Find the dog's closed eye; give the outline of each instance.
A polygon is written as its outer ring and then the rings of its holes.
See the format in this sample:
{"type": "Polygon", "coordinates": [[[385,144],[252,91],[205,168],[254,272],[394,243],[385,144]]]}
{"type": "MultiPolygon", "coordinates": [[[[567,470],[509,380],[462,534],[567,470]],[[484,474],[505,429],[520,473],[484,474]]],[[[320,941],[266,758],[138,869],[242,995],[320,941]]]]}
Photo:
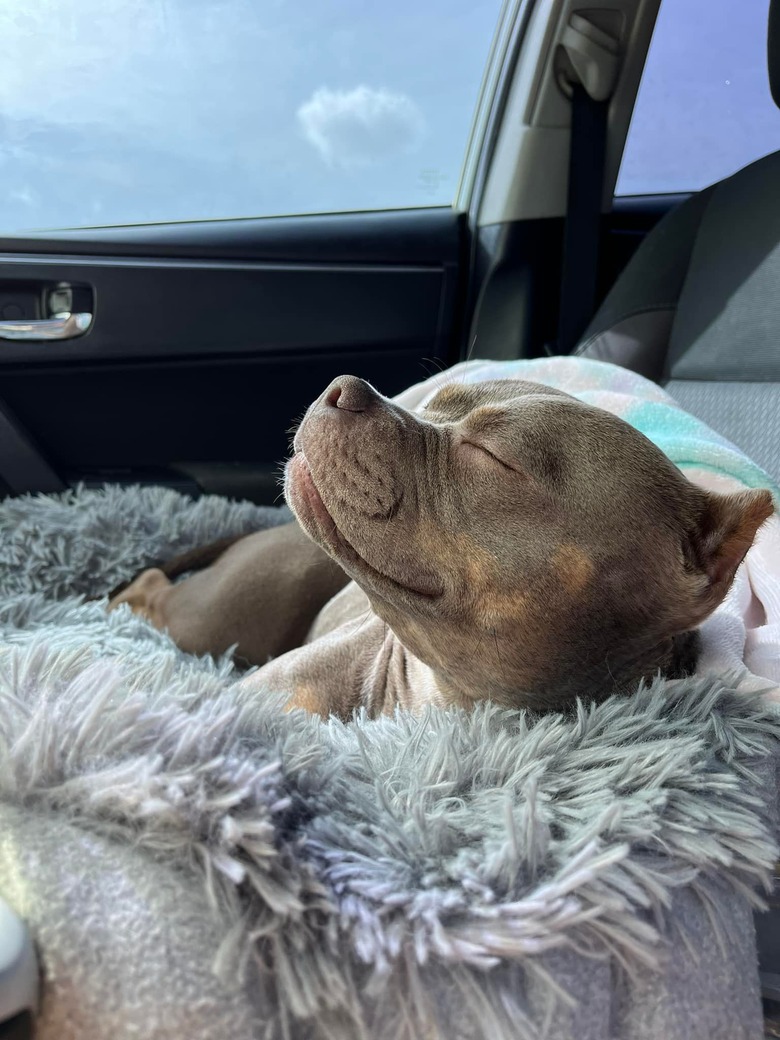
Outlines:
{"type": "Polygon", "coordinates": [[[472,450],[491,462],[505,469],[521,476],[526,476],[521,471],[500,457],[492,450],[483,443],[464,439],[461,442],[462,446],[472,450]]]}

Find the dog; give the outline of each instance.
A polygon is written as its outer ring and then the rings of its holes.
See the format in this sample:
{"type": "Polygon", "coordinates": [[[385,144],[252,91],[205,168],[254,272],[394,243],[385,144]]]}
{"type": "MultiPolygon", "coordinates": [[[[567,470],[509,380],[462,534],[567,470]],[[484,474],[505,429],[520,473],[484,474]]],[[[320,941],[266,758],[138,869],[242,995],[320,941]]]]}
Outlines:
{"type": "Polygon", "coordinates": [[[651,441],[620,418],[550,387],[511,379],[444,386],[419,415],[387,399],[358,377],[344,376],[334,380],[308,410],[295,435],[283,485],[296,522],[186,554],[164,567],[145,571],[110,600],[109,610],[126,603],[190,652],[219,654],[237,643],[237,655],[258,668],[239,681],[251,694],[283,693],[288,708],[347,719],[360,707],[373,717],[401,708],[418,713],[426,704],[469,707],[484,699],[537,712],[569,709],[578,697],[598,700],[614,693],[628,693],[657,674],[676,679],[695,670],[698,627],[722,601],[761,524],[774,512],[771,493],[762,489],[725,495],[708,492],[691,483],[651,441]],[[172,579],[195,568],[197,572],[175,584],[172,579]]]}

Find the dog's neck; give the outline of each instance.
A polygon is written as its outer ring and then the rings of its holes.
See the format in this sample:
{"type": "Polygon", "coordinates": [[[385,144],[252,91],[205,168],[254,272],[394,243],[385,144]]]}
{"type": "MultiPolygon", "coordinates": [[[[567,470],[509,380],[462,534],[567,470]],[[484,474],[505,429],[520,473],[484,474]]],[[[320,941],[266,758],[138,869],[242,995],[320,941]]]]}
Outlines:
{"type": "Polygon", "coordinates": [[[488,699],[505,707],[548,711],[554,701],[562,711],[568,709],[579,695],[595,702],[614,694],[631,695],[643,680],[649,681],[659,675],[666,680],[679,679],[694,673],[700,652],[700,637],[698,631],[690,631],[672,637],[656,648],[653,657],[644,655],[641,663],[637,661],[634,670],[625,668],[608,681],[598,680],[589,683],[587,677],[559,687],[510,691],[470,689],[463,689],[448,676],[422,662],[385,626],[382,650],[363,679],[365,699],[361,702],[368,708],[370,703],[374,714],[389,713],[396,707],[417,712],[426,702],[442,707],[473,707],[475,701],[488,699]],[[384,662],[393,662],[393,667],[386,667],[384,662]]]}
{"type": "MultiPolygon", "coordinates": [[[[634,692],[642,681],[650,681],[657,676],[670,680],[683,678],[695,672],[700,652],[700,635],[697,629],[670,637],[649,650],[645,646],[639,655],[634,655],[629,651],[623,656],[616,655],[606,663],[603,673],[596,675],[578,673],[576,666],[564,669],[559,675],[540,679],[537,684],[529,683],[526,688],[513,690],[465,688],[453,677],[419,662],[419,667],[425,668],[437,692],[436,703],[441,705],[472,706],[476,700],[488,699],[505,707],[522,708],[534,711],[567,710],[579,696],[597,702],[611,695],[628,695],[634,692]]],[[[414,661],[414,656],[404,647],[406,654],[414,661]]]]}
{"type": "Polygon", "coordinates": [[[633,654],[628,647],[600,676],[577,673],[577,667],[565,669],[567,675],[540,681],[537,687],[508,691],[474,688],[458,678],[420,660],[371,608],[366,597],[356,584],[350,584],[324,608],[312,629],[307,645],[267,665],[261,673],[269,687],[288,688],[293,685],[298,706],[312,710],[314,692],[328,688],[328,700],[334,713],[346,719],[361,706],[373,717],[394,712],[396,707],[417,713],[427,704],[471,708],[477,700],[490,699],[506,707],[525,707],[534,712],[569,707],[578,695],[599,701],[612,694],[630,694],[642,679],[651,679],[658,674],[671,680],[694,672],[699,648],[698,632],[693,631],[669,638],[652,648],[633,654]]]}

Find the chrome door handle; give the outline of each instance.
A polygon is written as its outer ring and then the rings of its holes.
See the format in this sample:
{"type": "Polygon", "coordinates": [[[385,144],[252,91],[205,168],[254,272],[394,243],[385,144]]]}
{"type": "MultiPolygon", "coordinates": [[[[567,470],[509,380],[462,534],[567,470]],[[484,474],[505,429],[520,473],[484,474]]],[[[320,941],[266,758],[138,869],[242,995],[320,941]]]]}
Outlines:
{"type": "Polygon", "coordinates": [[[0,339],[22,341],[40,341],[73,339],[86,333],[92,325],[94,315],[89,312],[59,312],[48,319],[0,320],[0,339]]]}

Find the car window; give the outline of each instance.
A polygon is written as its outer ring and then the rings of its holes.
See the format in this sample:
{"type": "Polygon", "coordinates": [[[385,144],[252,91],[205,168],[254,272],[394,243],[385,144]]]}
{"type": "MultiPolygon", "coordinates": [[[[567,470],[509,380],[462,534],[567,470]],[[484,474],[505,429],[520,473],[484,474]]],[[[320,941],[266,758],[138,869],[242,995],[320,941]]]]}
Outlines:
{"type": "Polygon", "coordinates": [[[770,97],[766,52],[768,0],[737,3],[732,0],[663,0],[660,10],[632,120],[616,191],[620,195],[695,191],[730,174],[756,159],[780,148],[780,113],[770,97]]]}
{"type": "Polygon", "coordinates": [[[0,186],[0,230],[289,214],[449,204],[454,197],[484,67],[502,0],[393,0],[392,4],[357,0],[113,0],[5,0],[0,6],[0,186]]]}

